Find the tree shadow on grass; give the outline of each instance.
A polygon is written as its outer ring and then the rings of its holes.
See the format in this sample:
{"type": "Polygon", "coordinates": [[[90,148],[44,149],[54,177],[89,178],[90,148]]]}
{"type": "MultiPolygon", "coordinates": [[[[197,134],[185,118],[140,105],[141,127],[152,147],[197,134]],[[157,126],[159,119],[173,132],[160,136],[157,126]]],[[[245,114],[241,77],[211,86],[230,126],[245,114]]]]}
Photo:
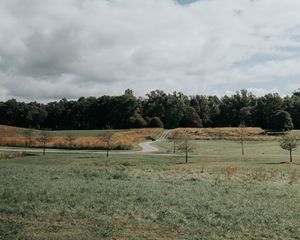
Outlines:
{"type": "Polygon", "coordinates": [[[288,161],[284,162],[272,162],[264,163],[260,163],[258,164],[273,165],[291,165],[289,164],[296,165],[300,165],[300,163],[296,162],[298,163],[294,162],[291,163],[288,161]]]}
{"type": "Polygon", "coordinates": [[[258,163],[261,164],[266,165],[264,164],[269,165],[282,165],[287,164],[287,165],[291,163],[288,162],[269,162],[265,163],[258,163]]]}

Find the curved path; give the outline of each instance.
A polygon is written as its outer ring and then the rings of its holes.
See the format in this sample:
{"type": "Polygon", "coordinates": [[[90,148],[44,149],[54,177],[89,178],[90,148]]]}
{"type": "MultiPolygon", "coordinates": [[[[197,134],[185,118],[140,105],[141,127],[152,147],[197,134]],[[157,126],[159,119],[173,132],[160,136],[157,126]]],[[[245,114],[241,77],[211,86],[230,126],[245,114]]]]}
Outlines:
{"type": "Polygon", "coordinates": [[[163,131],[160,135],[159,134],[156,141],[149,141],[140,143],[139,145],[142,149],[142,150],[138,152],[146,153],[150,153],[157,152],[160,150],[156,147],[152,146],[152,143],[159,141],[165,141],[167,138],[171,130],[167,130],[163,131]]]}

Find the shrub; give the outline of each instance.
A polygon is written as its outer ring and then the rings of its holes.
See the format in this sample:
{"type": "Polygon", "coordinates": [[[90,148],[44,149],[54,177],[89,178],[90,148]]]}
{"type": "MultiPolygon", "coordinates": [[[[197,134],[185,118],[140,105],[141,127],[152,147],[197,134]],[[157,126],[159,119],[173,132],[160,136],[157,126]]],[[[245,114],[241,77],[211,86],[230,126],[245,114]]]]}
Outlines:
{"type": "Polygon", "coordinates": [[[274,115],[272,121],[272,129],[274,129],[284,131],[288,131],[293,129],[293,124],[292,119],[289,113],[285,111],[277,111],[274,115]]]}
{"type": "Polygon", "coordinates": [[[143,128],[147,126],[147,122],[144,119],[140,114],[136,114],[138,115],[133,116],[128,119],[129,123],[129,127],[132,128],[143,128]]]}
{"type": "Polygon", "coordinates": [[[160,119],[161,118],[155,117],[153,117],[150,122],[149,125],[150,128],[164,128],[164,124],[163,123],[160,119]]]}

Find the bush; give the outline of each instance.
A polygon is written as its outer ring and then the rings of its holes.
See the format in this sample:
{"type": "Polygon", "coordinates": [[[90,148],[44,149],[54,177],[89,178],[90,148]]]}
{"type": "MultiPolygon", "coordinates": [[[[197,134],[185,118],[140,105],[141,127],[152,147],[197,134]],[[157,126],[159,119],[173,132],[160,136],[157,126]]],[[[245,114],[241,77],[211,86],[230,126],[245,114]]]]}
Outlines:
{"type": "Polygon", "coordinates": [[[155,117],[153,117],[150,122],[149,125],[150,128],[164,128],[164,124],[163,123],[160,119],[161,118],[155,117]]]}
{"type": "Polygon", "coordinates": [[[292,119],[289,113],[285,111],[276,111],[274,115],[272,121],[272,129],[276,130],[287,131],[292,130],[293,128],[293,124],[292,119]]]}
{"type": "Polygon", "coordinates": [[[132,128],[143,128],[147,126],[147,123],[141,115],[137,114],[137,115],[130,117],[128,121],[129,121],[129,127],[132,128]]]}

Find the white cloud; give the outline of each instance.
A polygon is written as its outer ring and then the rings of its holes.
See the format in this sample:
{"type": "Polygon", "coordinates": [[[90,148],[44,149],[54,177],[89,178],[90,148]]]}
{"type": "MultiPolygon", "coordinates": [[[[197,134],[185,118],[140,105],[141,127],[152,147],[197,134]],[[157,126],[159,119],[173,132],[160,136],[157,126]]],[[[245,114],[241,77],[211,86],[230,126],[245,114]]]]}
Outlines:
{"type": "Polygon", "coordinates": [[[299,66],[300,56],[300,2],[293,0],[203,0],[183,6],[172,0],[60,0],[45,1],[35,0],[1,0],[0,5],[0,87],[1,100],[13,97],[24,99],[55,99],[63,97],[75,98],[81,96],[109,94],[120,94],[127,88],[132,88],[139,96],[154,89],[161,89],[167,91],[182,91],[188,94],[222,94],[244,88],[257,90],[258,93],[279,89],[284,95],[297,85],[296,79],[300,74],[299,66]]]}

